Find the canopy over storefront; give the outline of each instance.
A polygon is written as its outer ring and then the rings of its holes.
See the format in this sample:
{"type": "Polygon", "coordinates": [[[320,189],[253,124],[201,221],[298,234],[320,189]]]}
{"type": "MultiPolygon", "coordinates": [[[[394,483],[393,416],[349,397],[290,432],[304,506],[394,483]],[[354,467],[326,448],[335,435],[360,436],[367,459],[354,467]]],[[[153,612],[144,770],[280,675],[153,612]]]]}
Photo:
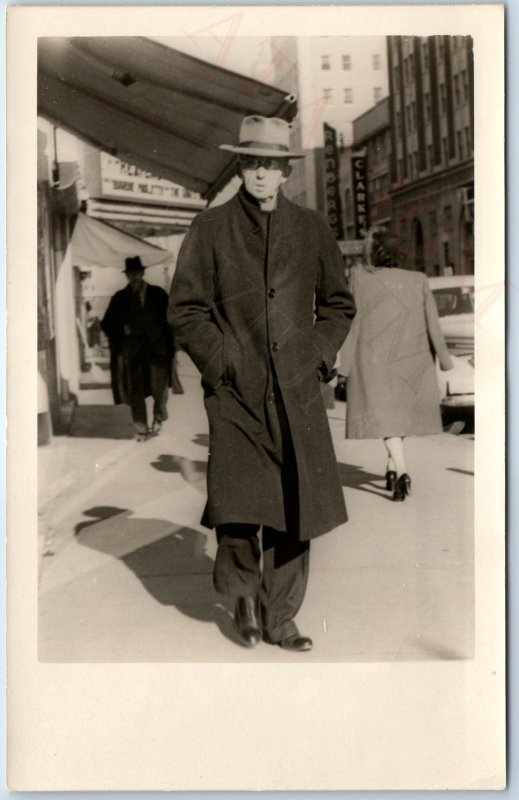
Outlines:
{"type": "Polygon", "coordinates": [[[149,267],[166,262],[172,258],[170,253],[137,237],[128,234],[114,227],[96,219],[92,219],[83,213],[79,213],[74,228],[69,247],[71,264],[83,268],[88,268],[92,266],[113,268],[121,272],[124,270],[126,257],[139,256],[143,265],[149,267]]]}
{"type": "Polygon", "coordinates": [[[279,89],[215,66],[143,37],[92,37],[56,38],[42,37],[38,43],[38,114],[117,157],[210,198],[226,184],[232,173],[232,155],[218,149],[219,144],[234,142],[243,116],[252,112],[292,120],[297,110],[295,97],[279,89]]]}
{"type": "Polygon", "coordinates": [[[123,273],[126,257],[139,256],[143,265],[147,267],[146,278],[148,282],[164,286],[169,285],[168,267],[173,261],[171,253],[129,234],[79,212],[72,235],[58,270],[55,293],[55,316],[57,353],[60,378],[65,381],[69,389],[79,398],[81,372],[80,359],[80,339],[86,342],[84,304],[74,276],[78,271],[87,270],[98,271],[97,293],[103,295],[110,295],[127,284],[123,273]],[[99,278],[99,271],[104,275],[99,278]]]}

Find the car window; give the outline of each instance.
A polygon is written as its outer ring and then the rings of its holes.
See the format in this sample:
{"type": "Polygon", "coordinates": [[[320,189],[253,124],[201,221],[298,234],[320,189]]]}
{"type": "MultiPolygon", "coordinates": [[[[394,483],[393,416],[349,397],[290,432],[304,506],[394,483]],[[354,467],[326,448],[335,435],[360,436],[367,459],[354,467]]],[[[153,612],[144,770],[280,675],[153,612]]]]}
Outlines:
{"type": "Polygon", "coordinates": [[[441,317],[460,314],[473,313],[474,309],[474,295],[472,287],[453,287],[434,290],[433,294],[437,307],[439,316],[441,317]]]}

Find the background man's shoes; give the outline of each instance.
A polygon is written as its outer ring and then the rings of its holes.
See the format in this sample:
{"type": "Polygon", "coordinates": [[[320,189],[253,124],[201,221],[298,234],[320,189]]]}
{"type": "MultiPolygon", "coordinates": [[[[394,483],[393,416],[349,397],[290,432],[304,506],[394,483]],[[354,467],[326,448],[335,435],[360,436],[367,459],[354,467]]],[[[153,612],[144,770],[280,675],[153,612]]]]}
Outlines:
{"type": "Polygon", "coordinates": [[[306,652],[311,650],[313,646],[312,640],[309,637],[301,636],[298,632],[278,642],[278,644],[282,649],[297,652],[306,652]]]}
{"type": "Polygon", "coordinates": [[[154,419],[152,424],[151,431],[150,430],[151,435],[158,435],[162,427],[162,423],[159,419],[154,419]]]}
{"type": "Polygon", "coordinates": [[[257,598],[248,596],[242,596],[237,598],[235,607],[234,618],[234,623],[237,631],[243,644],[248,647],[252,647],[258,644],[261,638],[261,633],[259,619],[259,604],[257,598]]]}

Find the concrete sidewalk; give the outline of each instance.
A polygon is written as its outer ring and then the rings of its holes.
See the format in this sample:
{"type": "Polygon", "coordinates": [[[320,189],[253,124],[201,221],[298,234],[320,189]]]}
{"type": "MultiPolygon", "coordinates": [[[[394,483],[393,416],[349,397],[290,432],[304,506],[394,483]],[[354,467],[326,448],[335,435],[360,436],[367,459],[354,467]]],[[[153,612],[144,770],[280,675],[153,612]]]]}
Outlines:
{"type": "Polygon", "coordinates": [[[213,592],[211,576],[216,547],[214,534],[198,524],[205,502],[205,473],[208,439],[199,378],[192,364],[182,356],[179,371],[186,394],[169,396],[170,417],[159,436],[143,443],[105,438],[56,437],[51,445],[39,449],[40,539],[39,655],[42,661],[91,662],[164,662],[379,661],[472,658],[474,642],[473,459],[473,437],[445,435],[407,441],[408,470],[413,480],[413,495],[403,503],[393,503],[382,487],[386,453],[380,441],[344,441],[344,403],[328,412],[350,519],[346,524],[312,543],[311,571],[306,599],[297,621],[301,631],[315,640],[313,652],[294,655],[263,643],[251,651],[240,646],[233,631],[231,609],[213,592]]]}

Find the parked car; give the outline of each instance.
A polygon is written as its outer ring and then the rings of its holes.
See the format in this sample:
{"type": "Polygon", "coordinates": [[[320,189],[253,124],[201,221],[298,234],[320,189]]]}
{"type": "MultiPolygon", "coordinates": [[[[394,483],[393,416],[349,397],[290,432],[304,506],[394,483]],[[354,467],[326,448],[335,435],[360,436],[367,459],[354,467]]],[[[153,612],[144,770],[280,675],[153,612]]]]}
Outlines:
{"type": "Polygon", "coordinates": [[[475,383],[474,360],[474,275],[456,275],[450,276],[429,278],[429,284],[435,300],[443,333],[454,362],[454,369],[442,373],[438,366],[437,372],[442,396],[442,409],[445,416],[454,409],[473,409],[475,397],[474,387],[475,383]]]}

